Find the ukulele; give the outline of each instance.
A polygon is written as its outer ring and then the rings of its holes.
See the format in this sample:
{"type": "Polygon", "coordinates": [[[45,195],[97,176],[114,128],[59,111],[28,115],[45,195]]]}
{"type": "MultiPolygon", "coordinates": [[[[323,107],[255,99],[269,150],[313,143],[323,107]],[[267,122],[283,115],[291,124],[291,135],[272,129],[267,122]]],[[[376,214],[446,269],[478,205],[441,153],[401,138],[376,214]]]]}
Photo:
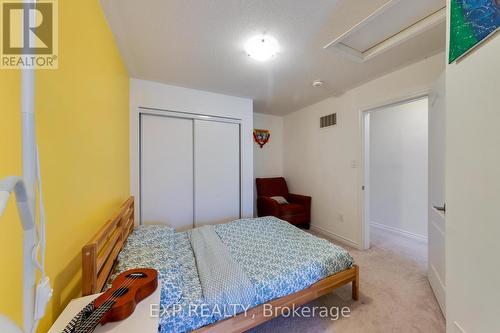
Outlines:
{"type": "Polygon", "coordinates": [[[66,327],[62,333],[92,333],[99,324],[104,324],[123,320],[130,316],[134,311],[138,303],[152,294],[158,286],[157,271],[153,269],[132,269],[119,274],[114,280],[110,289],[109,289],[84,308],[66,327]]]}

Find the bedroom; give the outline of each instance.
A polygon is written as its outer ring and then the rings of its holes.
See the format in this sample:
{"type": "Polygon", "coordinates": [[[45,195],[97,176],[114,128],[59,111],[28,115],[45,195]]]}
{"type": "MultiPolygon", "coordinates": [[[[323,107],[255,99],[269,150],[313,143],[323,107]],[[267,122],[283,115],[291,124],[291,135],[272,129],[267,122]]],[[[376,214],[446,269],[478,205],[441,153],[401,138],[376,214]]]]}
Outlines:
{"type": "MultiPolygon", "coordinates": [[[[153,224],[164,224],[160,231],[148,237],[168,246],[179,241],[179,247],[161,252],[160,283],[153,298],[175,274],[162,274],[163,269],[183,269],[176,249],[198,259],[176,278],[192,277],[199,291],[211,275],[192,276],[193,270],[210,272],[210,261],[220,262],[221,274],[233,273],[255,289],[247,310],[225,320],[206,321],[216,331],[286,332],[290,331],[381,332],[499,332],[497,291],[489,286],[500,280],[496,256],[499,214],[495,204],[499,197],[498,110],[500,41],[497,32],[500,7],[496,1],[385,0],[363,1],[202,1],[38,1],[36,9],[15,1],[2,0],[2,59],[0,73],[1,180],[10,175],[22,176],[27,191],[26,208],[18,177],[0,184],[1,322],[13,332],[30,332],[37,323],[37,332],[61,331],[82,304],[71,300],[100,292],[119,255],[118,269],[132,269],[122,258],[141,250],[146,263],[157,247],[134,241],[153,224]],[[446,205],[446,216],[429,214],[429,225],[441,222],[447,231],[438,240],[436,230],[429,227],[429,240],[422,248],[432,256],[417,260],[402,247],[384,247],[387,242],[369,244],[370,235],[365,210],[364,112],[427,96],[429,100],[429,170],[435,173],[428,187],[439,195],[428,207],[446,205]],[[305,304],[301,309],[332,309],[327,315],[299,316],[278,311],[276,319],[264,312],[266,303],[282,310],[305,304]],[[46,218],[46,233],[23,232],[22,223],[33,219],[29,215],[46,218]],[[28,44],[51,45],[50,55],[37,53],[15,38],[25,35],[28,44]],[[33,316],[35,286],[40,284],[39,305],[49,298],[47,308],[33,316]],[[19,64],[33,51],[39,60],[36,72],[19,64]],[[211,251],[194,250],[206,241],[215,244],[211,251]],[[36,252],[44,273],[33,265],[32,254],[36,252]],[[267,282],[277,287],[268,293],[259,293],[267,282]],[[85,250],[96,251],[96,260],[85,259],[85,250]],[[276,203],[274,196],[283,196],[291,205],[276,203]],[[22,21],[21,11],[38,13],[22,21]],[[38,177],[43,178],[43,189],[35,189],[38,177]],[[22,212],[29,212],[20,219],[15,200],[22,212]],[[132,221],[138,228],[129,237],[132,221]],[[296,239],[302,246],[293,246],[289,239],[296,239]],[[253,310],[259,319],[244,315],[253,310]],[[52,288],[52,297],[40,295],[52,288]],[[102,235],[108,241],[94,243],[102,235]]],[[[118,323],[124,328],[148,325],[169,331],[143,310],[149,299],[140,303],[130,318],[118,323]]],[[[115,324],[105,324],[94,331],[109,332],[115,324]]],[[[203,328],[184,322],[182,331],[203,328]]],[[[229,296],[242,299],[245,287],[229,296]]],[[[215,286],[234,289],[235,282],[215,286]]]]}

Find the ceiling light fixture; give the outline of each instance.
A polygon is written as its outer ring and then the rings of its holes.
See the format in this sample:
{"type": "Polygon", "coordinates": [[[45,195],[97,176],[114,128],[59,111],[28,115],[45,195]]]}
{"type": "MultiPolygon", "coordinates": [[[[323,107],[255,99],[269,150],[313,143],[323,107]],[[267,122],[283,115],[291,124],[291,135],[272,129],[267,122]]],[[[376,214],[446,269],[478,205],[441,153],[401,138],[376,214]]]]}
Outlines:
{"type": "Polygon", "coordinates": [[[324,83],[323,81],[319,80],[315,80],[314,82],[313,80],[312,86],[316,88],[318,88],[323,87],[324,83]]]}
{"type": "Polygon", "coordinates": [[[278,53],[279,49],[279,45],[277,41],[274,37],[267,35],[259,35],[253,37],[249,39],[245,45],[245,50],[249,56],[258,61],[263,62],[271,59],[278,53]]]}

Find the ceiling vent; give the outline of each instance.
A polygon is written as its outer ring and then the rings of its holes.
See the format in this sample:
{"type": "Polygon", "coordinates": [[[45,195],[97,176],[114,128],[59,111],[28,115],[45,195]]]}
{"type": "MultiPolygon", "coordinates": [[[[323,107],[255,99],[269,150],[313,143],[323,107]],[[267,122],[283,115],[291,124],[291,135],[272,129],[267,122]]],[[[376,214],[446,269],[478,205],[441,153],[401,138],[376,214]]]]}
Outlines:
{"type": "Polygon", "coordinates": [[[337,115],[336,113],[332,113],[334,114],[327,115],[320,118],[320,128],[323,128],[332,126],[337,124],[337,115]]]}
{"type": "Polygon", "coordinates": [[[446,0],[390,0],[367,17],[339,37],[324,46],[324,49],[333,47],[346,57],[357,62],[364,62],[440,24],[444,24],[446,17],[446,0]]]}

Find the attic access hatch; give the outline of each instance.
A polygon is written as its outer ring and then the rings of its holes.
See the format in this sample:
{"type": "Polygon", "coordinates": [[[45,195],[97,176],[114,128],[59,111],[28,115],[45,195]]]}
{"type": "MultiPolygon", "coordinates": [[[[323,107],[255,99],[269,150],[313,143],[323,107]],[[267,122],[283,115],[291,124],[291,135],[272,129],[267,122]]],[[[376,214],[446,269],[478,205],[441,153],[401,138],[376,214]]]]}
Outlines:
{"type": "Polygon", "coordinates": [[[446,0],[390,0],[385,4],[370,15],[343,34],[331,42],[324,46],[324,49],[330,48],[334,48],[349,59],[358,62],[364,62],[440,24],[445,24],[446,18],[446,0]]]}

